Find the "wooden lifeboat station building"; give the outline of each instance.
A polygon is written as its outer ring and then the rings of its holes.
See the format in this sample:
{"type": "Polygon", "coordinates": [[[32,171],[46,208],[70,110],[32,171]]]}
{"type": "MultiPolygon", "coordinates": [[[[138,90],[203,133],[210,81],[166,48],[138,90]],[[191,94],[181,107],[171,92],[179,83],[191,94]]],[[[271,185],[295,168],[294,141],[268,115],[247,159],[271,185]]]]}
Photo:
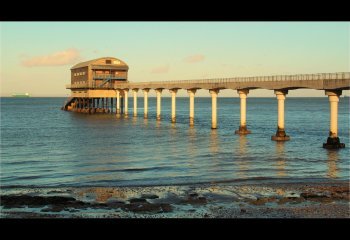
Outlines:
{"type": "Polygon", "coordinates": [[[114,88],[120,83],[128,83],[128,65],[122,60],[112,57],[104,57],[96,59],[79,63],[75,65],[71,68],[71,83],[66,86],[67,89],[71,89],[71,96],[64,104],[63,108],[64,110],[88,113],[94,113],[98,112],[105,113],[113,112],[113,98],[120,98],[122,103],[115,103],[123,107],[123,95],[119,96],[119,92],[114,88]]]}

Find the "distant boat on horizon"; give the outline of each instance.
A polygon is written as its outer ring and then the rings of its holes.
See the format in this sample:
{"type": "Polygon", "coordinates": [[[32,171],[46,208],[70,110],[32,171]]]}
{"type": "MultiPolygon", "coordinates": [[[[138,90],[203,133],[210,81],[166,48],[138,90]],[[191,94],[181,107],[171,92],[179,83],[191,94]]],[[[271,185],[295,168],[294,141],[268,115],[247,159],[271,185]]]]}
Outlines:
{"type": "Polygon", "coordinates": [[[29,93],[16,93],[11,95],[13,96],[11,97],[19,97],[23,98],[30,97],[29,93]]]}

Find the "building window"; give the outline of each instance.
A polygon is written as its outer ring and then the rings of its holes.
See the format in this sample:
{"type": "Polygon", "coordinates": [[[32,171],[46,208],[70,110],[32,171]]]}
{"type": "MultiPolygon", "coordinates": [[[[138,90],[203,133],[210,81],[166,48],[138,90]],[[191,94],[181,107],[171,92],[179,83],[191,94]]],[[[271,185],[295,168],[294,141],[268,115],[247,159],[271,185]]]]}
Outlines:
{"type": "Polygon", "coordinates": [[[112,63],[111,60],[106,60],[106,64],[111,64],[112,63]]]}

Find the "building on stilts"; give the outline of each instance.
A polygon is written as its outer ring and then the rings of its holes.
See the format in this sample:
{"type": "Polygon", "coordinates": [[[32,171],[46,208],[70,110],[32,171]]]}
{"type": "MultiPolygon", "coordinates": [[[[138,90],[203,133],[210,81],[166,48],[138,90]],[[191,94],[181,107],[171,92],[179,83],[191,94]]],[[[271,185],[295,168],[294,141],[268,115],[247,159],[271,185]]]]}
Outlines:
{"type": "Polygon", "coordinates": [[[65,110],[84,113],[120,113],[120,103],[125,91],[120,91],[117,89],[119,84],[128,82],[128,65],[122,60],[112,57],[103,57],[96,59],[79,63],[75,65],[71,68],[71,84],[67,84],[66,88],[71,90],[71,95],[64,104],[63,109],[65,110]]]}

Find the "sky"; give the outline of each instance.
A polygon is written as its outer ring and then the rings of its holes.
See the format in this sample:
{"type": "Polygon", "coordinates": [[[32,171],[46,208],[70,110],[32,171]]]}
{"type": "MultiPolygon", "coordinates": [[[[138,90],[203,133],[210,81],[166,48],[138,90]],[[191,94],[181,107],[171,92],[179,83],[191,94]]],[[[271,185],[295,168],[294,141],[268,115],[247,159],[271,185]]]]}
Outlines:
{"type": "MultiPolygon", "coordinates": [[[[1,85],[0,92],[2,96],[9,96],[14,93],[29,93],[34,97],[62,97],[70,95],[70,90],[65,89],[65,85],[70,83],[70,68],[77,63],[101,57],[116,57],[126,62],[129,66],[129,81],[135,82],[150,81],[185,80],[234,77],[333,72],[350,72],[350,22],[0,22],[1,85]]],[[[289,92],[288,97],[324,97],[324,91],[317,90],[298,89],[289,92]]],[[[248,95],[252,97],[274,97],[273,90],[252,90],[248,95]]],[[[238,96],[235,90],[223,90],[218,97],[238,96]]],[[[195,96],[210,97],[208,90],[199,90],[195,96]]],[[[178,96],[189,96],[185,90],[180,90],[178,96]]],[[[165,90],[163,96],[171,96],[165,90]]],[[[155,96],[154,91],[149,96],[155,96]]]]}

